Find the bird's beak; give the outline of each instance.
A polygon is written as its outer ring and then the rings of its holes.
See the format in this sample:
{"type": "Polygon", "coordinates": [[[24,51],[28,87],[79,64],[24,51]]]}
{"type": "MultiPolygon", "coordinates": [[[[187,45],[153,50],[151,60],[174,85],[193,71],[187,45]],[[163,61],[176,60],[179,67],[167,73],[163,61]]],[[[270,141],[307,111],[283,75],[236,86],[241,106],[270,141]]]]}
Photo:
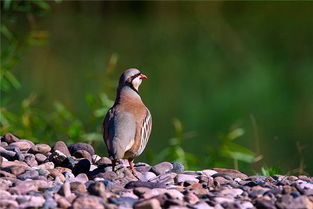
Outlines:
{"type": "Polygon", "coordinates": [[[140,76],[141,79],[147,79],[148,77],[146,75],[142,74],[140,76]]]}

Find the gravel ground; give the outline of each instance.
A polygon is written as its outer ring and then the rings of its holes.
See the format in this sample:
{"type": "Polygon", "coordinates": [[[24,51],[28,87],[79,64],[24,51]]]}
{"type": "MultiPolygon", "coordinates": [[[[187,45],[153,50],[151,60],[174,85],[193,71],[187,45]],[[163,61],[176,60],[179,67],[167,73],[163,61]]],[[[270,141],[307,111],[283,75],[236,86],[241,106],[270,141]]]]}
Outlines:
{"type": "Polygon", "coordinates": [[[265,209],[283,208],[290,209],[313,209],[313,177],[303,176],[283,176],[279,175],[267,177],[263,176],[248,176],[236,170],[216,168],[197,171],[186,171],[181,163],[162,162],[156,165],[149,165],[145,163],[135,163],[137,179],[127,167],[129,162],[121,161],[116,172],[112,172],[111,161],[106,157],[96,155],[92,146],[84,143],[80,143],[69,145],[62,141],[56,142],[52,147],[46,144],[33,144],[30,140],[20,139],[9,133],[0,139],[0,208],[43,208],[47,209],[62,208],[84,209],[91,208],[99,209],[110,208],[117,208],[156,209],[161,208],[182,209],[186,208],[203,209],[241,208],[246,209],[252,208],[265,209]]]}

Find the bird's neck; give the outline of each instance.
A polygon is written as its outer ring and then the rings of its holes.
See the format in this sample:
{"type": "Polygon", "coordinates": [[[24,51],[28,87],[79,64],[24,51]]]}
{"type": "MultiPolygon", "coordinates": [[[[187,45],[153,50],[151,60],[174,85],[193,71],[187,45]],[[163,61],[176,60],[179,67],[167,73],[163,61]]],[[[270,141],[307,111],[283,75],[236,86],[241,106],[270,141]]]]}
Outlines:
{"type": "Polygon", "coordinates": [[[137,90],[133,88],[130,86],[125,85],[120,87],[117,90],[116,103],[120,103],[124,101],[133,101],[142,102],[141,98],[137,90]]]}

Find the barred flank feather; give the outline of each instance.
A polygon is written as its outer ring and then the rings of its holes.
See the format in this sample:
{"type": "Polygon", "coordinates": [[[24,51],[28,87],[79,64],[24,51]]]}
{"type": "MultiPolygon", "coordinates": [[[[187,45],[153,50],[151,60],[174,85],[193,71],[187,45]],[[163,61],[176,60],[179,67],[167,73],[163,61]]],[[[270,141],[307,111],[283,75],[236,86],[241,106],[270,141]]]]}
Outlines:
{"type": "Polygon", "coordinates": [[[147,111],[146,116],[143,122],[141,129],[140,145],[139,149],[136,154],[136,155],[140,155],[143,151],[145,148],[151,133],[152,123],[152,118],[150,113],[148,109],[146,109],[147,111]]]}

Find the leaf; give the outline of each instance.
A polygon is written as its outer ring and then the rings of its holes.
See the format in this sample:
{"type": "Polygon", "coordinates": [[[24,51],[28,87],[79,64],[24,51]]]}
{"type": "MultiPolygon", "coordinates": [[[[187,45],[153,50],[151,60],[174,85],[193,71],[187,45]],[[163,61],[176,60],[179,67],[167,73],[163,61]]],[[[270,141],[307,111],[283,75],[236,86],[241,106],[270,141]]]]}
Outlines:
{"type": "Polygon", "coordinates": [[[249,149],[242,146],[234,143],[229,142],[223,146],[222,149],[222,154],[231,158],[234,159],[249,163],[255,162],[254,161],[255,157],[255,153],[250,150],[249,149]]]}
{"type": "Polygon", "coordinates": [[[5,10],[8,10],[9,9],[11,4],[11,0],[4,0],[4,1],[3,5],[5,10]]]}
{"type": "Polygon", "coordinates": [[[17,89],[21,87],[21,85],[14,75],[9,71],[5,71],[4,74],[6,78],[15,89],[17,89]]]}

